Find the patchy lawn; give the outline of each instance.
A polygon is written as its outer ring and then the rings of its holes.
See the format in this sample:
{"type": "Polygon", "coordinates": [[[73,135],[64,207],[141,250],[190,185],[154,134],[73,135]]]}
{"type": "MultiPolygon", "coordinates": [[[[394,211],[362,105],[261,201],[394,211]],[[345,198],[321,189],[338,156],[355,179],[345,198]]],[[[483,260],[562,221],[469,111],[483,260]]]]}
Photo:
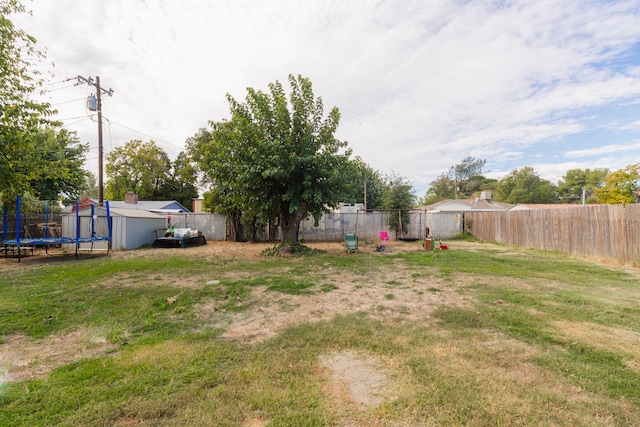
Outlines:
{"type": "Polygon", "coordinates": [[[358,254],[348,254],[340,243],[308,244],[324,252],[313,256],[276,258],[259,255],[272,245],[213,243],[188,249],[144,249],[76,260],[69,256],[39,254],[21,261],[0,258],[0,425],[152,425],[293,426],[535,425],[640,425],[640,271],[628,267],[570,258],[564,255],[486,244],[452,241],[448,251],[423,251],[419,243],[392,242],[390,252],[375,253],[375,245],[361,244],[358,254]]]}

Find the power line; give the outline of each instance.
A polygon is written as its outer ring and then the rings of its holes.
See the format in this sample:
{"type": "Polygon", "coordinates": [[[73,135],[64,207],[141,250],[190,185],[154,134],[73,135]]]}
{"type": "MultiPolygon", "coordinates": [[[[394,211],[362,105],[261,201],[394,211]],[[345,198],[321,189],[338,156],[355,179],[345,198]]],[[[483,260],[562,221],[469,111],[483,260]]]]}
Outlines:
{"type": "MultiPolygon", "coordinates": [[[[113,90],[108,88],[108,90],[100,88],[99,83],[99,77],[95,80],[91,77],[86,78],[79,75],[77,77],[69,78],[58,82],[46,84],[46,86],[63,83],[75,80],[74,84],[48,90],[50,92],[76,86],[85,83],[90,86],[95,86],[97,90],[101,94],[106,94],[110,96],[113,94],[113,90]]],[[[111,148],[113,148],[113,131],[111,125],[112,124],[116,125],[151,139],[154,141],[168,145],[173,147],[182,149],[183,146],[158,138],[118,122],[113,121],[106,117],[103,118],[109,122],[109,129],[108,127],[111,148]]],[[[65,124],[65,126],[71,126],[87,119],[94,121],[96,121],[93,116],[89,114],[89,107],[85,103],[85,109],[87,109],[87,117],[82,116],[62,119],[59,121],[73,120],[80,119],[72,123],[65,124]]],[[[54,104],[52,106],[65,104],[78,101],[85,98],[78,98],[54,104]]],[[[99,112],[97,121],[100,128],[101,128],[101,111],[99,112]]],[[[101,139],[101,129],[100,132],[99,139],[101,139]]],[[[102,145],[100,141],[98,145],[102,145]]]]}
{"type": "Polygon", "coordinates": [[[153,136],[137,130],[122,124],[109,119],[105,117],[105,120],[109,121],[109,122],[122,127],[126,129],[130,130],[144,136],[148,137],[157,142],[161,142],[168,145],[178,148],[183,148],[183,146],[177,145],[173,143],[157,138],[153,136]]]}
{"type": "Polygon", "coordinates": [[[51,89],[46,89],[47,92],[51,92],[60,90],[76,86],[76,84],[72,84],[72,85],[65,86],[57,88],[51,89]]]}
{"type": "Polygon", "coordinates": [[[51,104],[51,106],[55,106],[69,103],[74,102],[85,99],[85,97],[81,97],[83,98],[78,98],[71,100],[61,102],[53,104],[51,104]]]}
{"type": "Polygon", "coordinates": [[[75,117],[71,117],[62,119],[58,119],[58,120],[63,122],[67,120],[74,120],[82,118],[89,118],[86,116],[77,116],[75,117]]]}
{"type": "Polygon", "coordinates": [[[85,118],[81,118],[81,119],[71,123],[65,124],[65,126],[71,126],[83,121],[89,118],[87,117],[83,117],[85,118]]]}
{"type": "Polygon", "coordinates": [[[113,130],[112,123],[109,119],[108,122],[109,142],[109,147],[112,152],[114,145],[114,140],[117,141],[117,136],[113,130]]]}
{"type": "MultiPolygon", "coordinates": [[[[113,150],[114,142],[114,138],[116,138],[113,131],[112,121],[107,118],[104,119],[107,120],[107,129],[109,137],[109,148],[111,152],[113,150]]],[[[109,104],[104,105],[106,112],[110,115],[109,107],[109,104]]]]}
{"type": "Polygon", "coordinates": [[[42,85],[45,86],[51,86],[53,85],[63,83],[71,80],[73,80],[68,78],[68,79],[63,80],[55,82],[50,82],[42,85]]]}

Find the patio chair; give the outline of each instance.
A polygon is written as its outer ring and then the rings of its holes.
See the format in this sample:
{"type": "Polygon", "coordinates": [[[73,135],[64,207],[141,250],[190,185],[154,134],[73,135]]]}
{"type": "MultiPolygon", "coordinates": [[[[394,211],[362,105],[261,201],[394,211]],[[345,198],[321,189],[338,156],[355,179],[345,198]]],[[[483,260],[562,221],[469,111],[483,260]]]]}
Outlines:
{"type": "Polygon", "coordinates": [[[389,239],[389,235],[387,231],[384,230],[379,232],[379,236],[382,242],[382,245],[387,245],[389,239]]]}
{"type": "Polygon", "coordinates": [[[387,245],[389,239],[389,235],[387,231],[383,230],[379,232],[379,236],[381,240],[381,245],[376,246],[376,252],[388,252],[387,245]]]}
{"type": "Polygon", "coordinates": [[[348,253],[354,251],[357,253],[358,249],[358,239],[357,235],[353,234],[345,234],[346,249],[348,253]]]}

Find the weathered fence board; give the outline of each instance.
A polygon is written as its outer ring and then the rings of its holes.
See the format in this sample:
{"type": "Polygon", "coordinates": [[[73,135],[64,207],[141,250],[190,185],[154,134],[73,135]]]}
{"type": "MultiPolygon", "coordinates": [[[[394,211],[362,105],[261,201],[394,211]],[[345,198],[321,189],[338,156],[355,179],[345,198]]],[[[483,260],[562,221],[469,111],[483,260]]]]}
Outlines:
{"type": "Polygon", "coordinates": [[[465,231],[484,241],[493,241],[510,245],[547,250],[556,250],[578,256],[597,257],[606,258],[634,264],[640,264],[640,205],[591,205],[560,208],[497,212],[464,212],[465,231]]]}

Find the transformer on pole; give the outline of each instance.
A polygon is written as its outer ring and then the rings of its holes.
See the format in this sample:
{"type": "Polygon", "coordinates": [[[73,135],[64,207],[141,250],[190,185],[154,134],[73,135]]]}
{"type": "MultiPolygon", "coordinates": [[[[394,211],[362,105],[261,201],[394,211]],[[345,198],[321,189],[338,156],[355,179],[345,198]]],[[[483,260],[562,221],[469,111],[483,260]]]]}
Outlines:
{"type": "Polygon", "coordinates": [[[87,78],[77,75],[78,84],[83,83],[96,87],[96,93],[95,98],[92,94],[87,100],[87,106],[90,111],[97,111],[98,117],[98,163],[99,161],[98,170],[98,180],[99,204],[102,205],[104,201],[103,165],[103,153],[102,130],[101,96],[103,93],[112,96],[113,92],[113,89],[102,89],[100,85],[100,77],[96,76],[95,83],[91,77],[87,78]]]}

